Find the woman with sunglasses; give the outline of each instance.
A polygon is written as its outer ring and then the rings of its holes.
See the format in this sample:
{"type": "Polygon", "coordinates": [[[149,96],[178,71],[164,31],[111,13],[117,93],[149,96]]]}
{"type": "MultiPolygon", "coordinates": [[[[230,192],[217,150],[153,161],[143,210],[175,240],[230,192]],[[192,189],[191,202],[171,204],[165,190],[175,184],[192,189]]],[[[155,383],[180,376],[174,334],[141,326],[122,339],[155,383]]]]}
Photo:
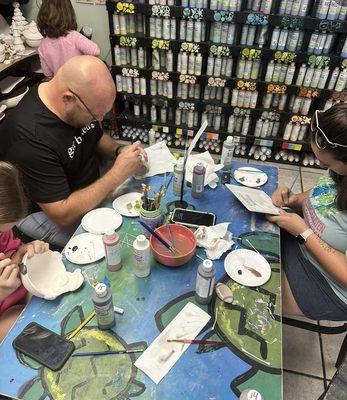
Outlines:
{"type": "Polygon", "coordinates": [[[347,104],[338,104],[324,112],[316,111],[311,121],[311,143],[312,149],[322,166],[328,168],[328,173],[320,177],[313,189],[299,194],[291,194],[286,187],[280,186],[273,195],[272,199],[274,204],[279,207],[289,207],[295,212],[291,213],[281,210],[280,215],[268,217],[270,221],[278,224],[281,229],[282,293],[283,315],[304,315],[309,318],[317,320],[347,320],[347,260],[346,256],[347,248],[347,104]]]}

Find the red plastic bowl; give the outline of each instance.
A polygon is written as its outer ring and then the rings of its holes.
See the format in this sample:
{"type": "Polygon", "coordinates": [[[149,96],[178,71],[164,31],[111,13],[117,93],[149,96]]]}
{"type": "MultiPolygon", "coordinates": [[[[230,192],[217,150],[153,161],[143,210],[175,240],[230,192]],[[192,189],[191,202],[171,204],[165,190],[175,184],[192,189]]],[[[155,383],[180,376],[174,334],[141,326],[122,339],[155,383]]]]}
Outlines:
{"type": "MultiPolygon", "coordinates": [[[[179,251],[174,253],[169,250],[159,241],[152,235],[150,237],[150,246],[154,256],[157,261],[162,264],[169,267],[178,267],[187,263],[194,255],[196,247],[196,239],[193,232],[191,230],[184,226],[173,224],[169,224],[174,243],[174,247],[179,251]]],[[[161,235],[163,239],[170,243],[169,235],[167,231],[166,224],[157,228],[155,232],[161,235]]]]}

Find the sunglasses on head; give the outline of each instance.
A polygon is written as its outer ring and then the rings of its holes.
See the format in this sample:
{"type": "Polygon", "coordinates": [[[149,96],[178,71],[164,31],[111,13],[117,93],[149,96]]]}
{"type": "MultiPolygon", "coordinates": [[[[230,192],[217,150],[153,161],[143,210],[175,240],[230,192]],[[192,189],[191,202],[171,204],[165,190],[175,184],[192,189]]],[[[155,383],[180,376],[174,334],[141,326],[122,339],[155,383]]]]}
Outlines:
{"type": "Polygon", "coordinates": [[[321,111],[316,110],[314,114],[311,119],[311,132],[313,136],[315,143],[319,149],[333,148],[340,147],[347,148],[347,145],[342,144],[333,142],[330,141],[324,132],[319,126],[318,115],[321,111]]]}

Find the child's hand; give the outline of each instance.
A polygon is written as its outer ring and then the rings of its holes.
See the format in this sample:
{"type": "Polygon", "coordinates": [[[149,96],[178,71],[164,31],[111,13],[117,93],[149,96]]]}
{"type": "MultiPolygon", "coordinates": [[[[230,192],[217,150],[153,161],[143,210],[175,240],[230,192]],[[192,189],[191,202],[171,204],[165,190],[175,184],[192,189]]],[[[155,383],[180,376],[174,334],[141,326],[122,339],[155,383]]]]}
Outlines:
{"type": "Polygon", "coordinates": [[[26,252],[28,254],[28,258],[30,258],[34,256],[34,254],[38,254],[43,253],[49,250],[49,244],[39,240],[36,240],[34,241],[21,246],[25,247],[25,252],[24,250],[23,256],[26,252]]]}
{"type": "Polygon", "coordinates": [[[19,271],[18,264],[13,262],[10,258],[6,258],[5,254],[0,252],[0,302],[1,302],[12,293],[21,285],[21,281],[19,277],[19,271]]]}

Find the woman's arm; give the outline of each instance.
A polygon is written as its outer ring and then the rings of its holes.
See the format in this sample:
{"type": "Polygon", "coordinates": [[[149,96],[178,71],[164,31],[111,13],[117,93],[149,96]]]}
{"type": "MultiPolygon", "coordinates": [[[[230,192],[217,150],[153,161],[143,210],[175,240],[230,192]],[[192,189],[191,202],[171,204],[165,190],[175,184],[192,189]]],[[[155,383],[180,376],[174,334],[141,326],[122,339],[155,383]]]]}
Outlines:
{"type": "MultiPolygon", "coordinates": [[[[315,234],[311,234],[306,241],[305,245],[308,250],[322,267],[342,286],[347,288],[347,263],[345,254],[336,250],[331,247],[319,237],[315,234]]],[[[273,222],[294,236],[296,236],[302,233],[309,228],[306,224],[303,218],[296,214],[291,213],[287,213],[281,209],[281,214],[278,216],[270,216],[266,218],[271,222],[273,222]]]]}

